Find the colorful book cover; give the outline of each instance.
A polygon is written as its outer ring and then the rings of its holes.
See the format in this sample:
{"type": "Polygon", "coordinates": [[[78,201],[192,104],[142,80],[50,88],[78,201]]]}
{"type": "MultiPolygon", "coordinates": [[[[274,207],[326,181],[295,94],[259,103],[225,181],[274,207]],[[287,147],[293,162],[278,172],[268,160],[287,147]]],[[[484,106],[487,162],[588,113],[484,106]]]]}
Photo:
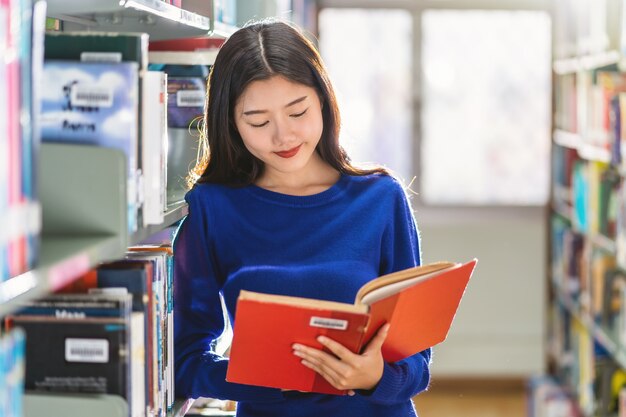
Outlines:
{"type": "Polygon", "coordinates": [[[7,12],[5,19],[8,28],[5,45],[6,49],[5,58],[7,81],[6,95],[8,99],[7,116],[7,130],[8,144],[7,148],[8,160],[8,204],[9,208],[8,235],[8,268],[10,277],[18,275],[26,270],[26,240],[24,236],[23,223],[16,221],[21,215],[24,198],[22,191],[22,157],[21,104],[22,77],[20,67],[20,56],[22,13],[19,1],[4,1],[7,12]]]}
{"type": "Polygon", "coordinates": [[[4,401],[0,402],[0,415],[10,417],[17,417],[23,415],[22,402],[24,391],[24,374],[25,362],[24,358],[25,344],[25,333],[20,329],[14,329],[7,333],[0,335],[0,395],[2,395],[4,401]]]}
{"type": "Polygon", "coordinates": [[[29,204],[28,217],[28,245],[26,257],[27,265],[29,269],[36,265],[40,250],[41,213],[38,195],[37,182],[37,169],[39,161],[38,157],[41,138],[39,120],[41,111],[40,88],[32,88],[33,85],[41,85],[43,69],[44,29],[47,7],[46,1],[38,0],[32,6],[32,21],[28,27],[31,35],[28,43],[23,45],[23,51],[30,61],[27,70],[31,87],[25,97],[25,101],[31,100],[29,106],[25,106],[24,111],[30,115],[30,140],[24,151],[24,164],[23,169],[24,183],[23,190],[29,204]]]}
{"type": "MultiPolygon", "coordinates": [[[[8,190],[9,174],[8,167],[9,163],[8,142],[8,111],[9,103],[8,98],[4,93],[0,97],[0,203],[0,282],[9,278],[8,259],[8,223],[9,200],[8,190]]],[[[8,88],[8,77],[5,64],[0,62],[0,88],[6,92],[8,88]]],[[[6,49],[6,43],[8,35],[8,25],[0,25],[0,50],[6,49]]],[[[0,22],[7,22],[8,10],[5,4],[0,1],[0,22]]]]}
{"type": "Polygon", "coordinates": [[[139,127],[138,114],[138,65],[132,62],[112,63],[100,63],[65,61],[46,61],[43,66],[41,132],[43,141],[93,145],[121,149],[128,158],[128,173],[129,231],[135,231],[137,227],[137,187],[138,131],[139,127]]]}
{"type": "Polygon", "coordinates": [[[188,129],[195,125],[203,117],[204,105],[206,97],[205,79],[197,77],[170,77],[168,80],[168,126],[172,128],[181,128],[188,129]]]}

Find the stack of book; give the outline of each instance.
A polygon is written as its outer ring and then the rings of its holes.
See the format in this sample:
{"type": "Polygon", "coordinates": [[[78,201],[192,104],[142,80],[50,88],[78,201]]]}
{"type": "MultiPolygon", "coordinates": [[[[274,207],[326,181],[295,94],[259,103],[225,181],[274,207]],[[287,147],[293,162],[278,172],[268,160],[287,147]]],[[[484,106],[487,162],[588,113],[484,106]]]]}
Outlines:
{"type": "Polygon", "coordinates": [[[142,226],[161,223],[166,206],[165,198],[167,133],[166,128],[167,79],[165,74],[148,71],[148,35],[139,33],[89,33],[53,32],[46,35],[43,89],[42,124],[42,141],[76,145],[109,147],[121,150],[127,158],[127,171],[128,231],[132,233],[142,226]]]}
{"type": "Polygon", "coordinates": [[[185,38],[181,39],[149,42],[149,69],[166,73],[168,78],[167,91],[168,96],[167,113],[168,138],[169,142],[167,161],[168,170],[167,177],[167,199],[171,204],[182,200],[187,189],[186,180],[189,171],[196,162],[198,154],[198,142],[202,130],[207,90],[208,77],[219,48],[224,41],[210,38],[185,38]]]}
{"type": "Polygon", "coordinates": [[[130,248],[124,259],[100,265],[56,293],[34,300],[22,303],[19,310],[6,317],[7,328],[23,328],[28,341],[26,348],[25,388],[28,393],[102,394],[117,395],[127,401],[130,417],[163,416],[172,408],[174,401],[173,371],[172,268],[172,249],[170,244],[155,246],[136,246],[130,248]]]}

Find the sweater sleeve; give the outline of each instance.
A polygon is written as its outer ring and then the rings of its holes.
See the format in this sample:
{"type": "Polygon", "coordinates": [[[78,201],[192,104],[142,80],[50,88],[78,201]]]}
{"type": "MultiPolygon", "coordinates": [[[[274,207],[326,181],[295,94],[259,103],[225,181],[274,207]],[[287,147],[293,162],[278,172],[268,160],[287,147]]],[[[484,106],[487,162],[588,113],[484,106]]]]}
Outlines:
{"type": "Polygon", "coordinates": [[[219,293],[221,286],[212,249],[209,242],[210,225],[197,188],[188,193],[186,197],[189,207],[189,213],[178,229],[174,243],[174,322],[175,388],[177,397],[188,398],[207,397],[240,401],[250,401],[265,402],[281,400],[283,396],[281,390],[230,383],[225,381],[228,359],[217,354],[213,348],[214,342],[224,331],[224,319],[219,293]]]}
{"type": "MultiPolygon", "coordinates": [[[[418,230],[408,198],[400,184],[394,181],[395,193],[394,208],[383,237],[381,248],[381,275],[393,272],[421,264],[421,256],[418,230]]],[[[380,404],[394,404],[407,401],[417,394],[427,389],[430,379],[431,348],[394,363],[386,363],[383,372],[383,376],[374,390],[362,394],[372,402],[380,404]]]]}

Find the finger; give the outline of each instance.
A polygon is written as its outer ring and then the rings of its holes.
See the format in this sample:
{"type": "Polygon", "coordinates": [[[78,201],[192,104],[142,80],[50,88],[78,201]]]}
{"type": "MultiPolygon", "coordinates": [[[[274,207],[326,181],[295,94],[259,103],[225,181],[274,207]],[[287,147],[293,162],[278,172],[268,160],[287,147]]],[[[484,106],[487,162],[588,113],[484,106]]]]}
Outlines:
{"type": "Polygon", "coordinates": [[[330,367],[322,363],[316,363],[303,359],[301,362],[303,365],[311,369],[319,374],[333,386],[338,389],[344,389],[341,385],[343,381],[337,372],[330,367]]]}
{"type": "Polygon", "coordinates": [[[320,343],[324,346],[340,359],[344,361],[348,361],[354,357],[356,353],[354,353],[341,344],[325,336],[319,336],[317,339],[319,343],[320,343]]]}
{"type": "Polygon", "coordinates": [[[326,352],[312,348],[296,344],[293,352],[295,355],[315,366],[319,369],[332,375],[333,378],[337,378],[342,374],[349,370],[349,365],[336,358],[336,357],[326,352]]]}
{"type": "Polygon", "coordinates": [[[333,356],[322,351],[304,346],[295,344],[293,354],[300,357],[303,364],[318,373],[334,386],[339,389],[343,389],[341,384],[346,382],[343,376],[348,372],[350,367],[333,356]]]}
{"type": "Polygon", "coordinates": [[[348,380],[344,377],[339,374],[333,369],[323,364],[316,365],[309,362],[305,360],[301,361],[305,367],[306,366],[313,370],[323,377],[326,381],[336,389],[346,391],[347,395],[351,396],[355,395],[355,390],[349,389],[348,380]]]}
{"type": "Polygon", "coordinates": [[[367,347],[364,352],[365,353],[369,352],[380,351],[385,340],[389,332],[390,325],[387,323],[381,327],[374,337],[369,343],[367,347]]]}

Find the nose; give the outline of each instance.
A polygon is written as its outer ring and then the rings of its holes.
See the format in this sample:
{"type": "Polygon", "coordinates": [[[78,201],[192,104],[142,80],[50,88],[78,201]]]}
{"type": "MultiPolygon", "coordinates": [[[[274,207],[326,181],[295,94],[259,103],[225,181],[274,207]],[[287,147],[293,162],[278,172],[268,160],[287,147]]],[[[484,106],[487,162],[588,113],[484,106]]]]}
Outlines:
{"type": "Polygon", "coordinates": [[[284,117],[281,117],[276,119],[274,126],[273,139],[274,145],[281,146],[295,141],[295,135],[291,126],[289,119],[284,117]]]}

